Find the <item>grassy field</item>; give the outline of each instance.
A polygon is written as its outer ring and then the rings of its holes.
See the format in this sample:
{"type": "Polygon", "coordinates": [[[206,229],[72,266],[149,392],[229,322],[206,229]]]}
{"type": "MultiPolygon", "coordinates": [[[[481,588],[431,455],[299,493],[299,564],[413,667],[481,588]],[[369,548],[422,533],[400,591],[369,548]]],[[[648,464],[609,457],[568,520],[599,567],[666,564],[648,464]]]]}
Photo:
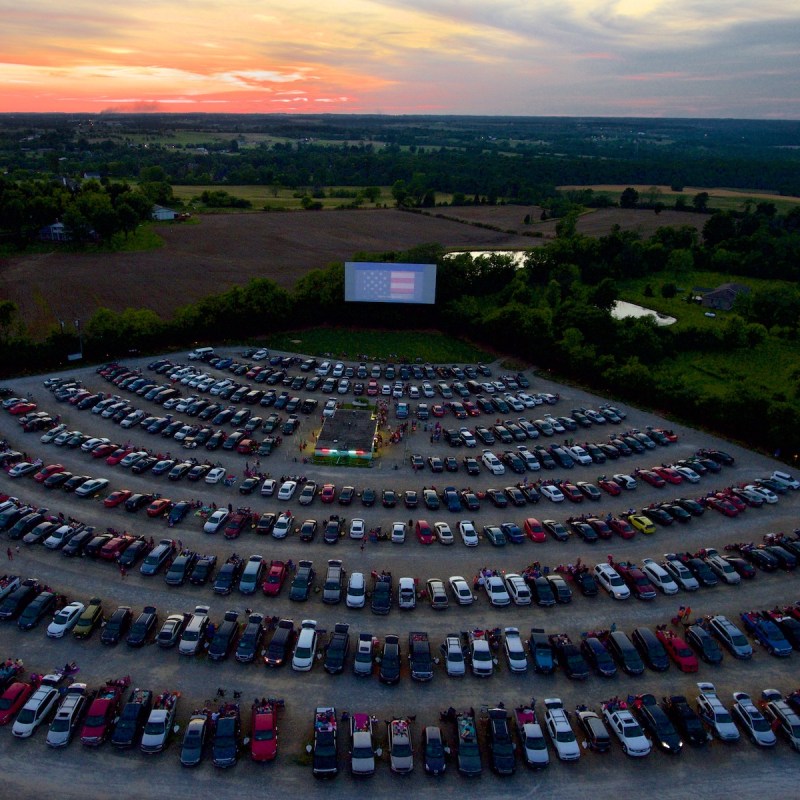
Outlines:
{"type": "MultiPolygon", "coordinates": [[[[224,190],[235,197],[248,200],[252,203],[253,210],[259,211],[265,208],[298,210],[302,208],[301,197],[295,197],[297,190],[282,188],[275,190],[270,186],[250,185],[232,185],[188,186],[175,185],[172,193],[182,201],[189,203],[207,190],[211,191],[224,190]]],[[[325,209],[334,208],[349,204],[353,198],[333,197],[318,198],[325,209]]],[[[378,205],[394,205],[390,187],[381,187],[381,196],[378,201],[378,205]]],[[[339,188],[354,192],[354,187],[326,187],[326,193],[339,188]]],[[[217,209],[213,211],[226,211],[242,213],[240,209],[217,209]]],[[[363,207],[372,208],[372,203],[365,202],[363,207]]]]}
{"type": "MultiPolygon", "coordinates": [[[[673,206],[677,197],[682,196],[686,199],[687,204],[691,209],[692,197],[701,192],[708,192],[709,198],[708,207],[723,210],[743,210],[748,199],[756,203],[762,201],[772,202],[780,213],[785,213],[800,204],[800,198],[783,196],[757,190],[751,191],[717,188],[685,187],[682,192],[672,191],[669,186],[659,186],[660,194],[658,199],[669,207],[673,206]]],[[[623,185],[603,185],[581,186],[558,186],[558,190],[583,189],[590,188],[609,197],[616,202],[627,187],[623,185]]],[[[639,193],[641,201],[647,202],[652,187],[647,185],[633,185],[639,193]]]]}
{"type": "Polygon", "coordinates": [[[469,343],[434,332],[401,332],[319,328],[297,331],[292,331],[273,335],[266,340],[267,346],[279,350],[308,353],[318,356],[327,354],[337,358],[360,358],[362,354],[369,360],[416,359],[432,363],[471,363],[495,360],[492,354],[469,343]]]}
{"type": "Polygon", "coordinates": [[[774,292],[796,288],[793,283],[776,280],[765,280],[750,278],[741,278],[720,273],[696,271],[677,276],[661,273],[645,277],[619,282],[620,299],[647,307],[676,318],[678,327],[689,324],[709,327],[718,326],[726,312],[719,312],[716,318],[705,317],[706,308],[694,303],[687,303],[685,298],[690,290],[695,287],[713,288],[725,282],[734,282],[741,283],[754,289],[768,289],[774,292]],[[673,298],[663,298],[660,293],[662,285],[674,282],[678,288],[678,294],[673,298]],[[645,295],[645,288],[649,283],[655,296],[649,297],[645,295]]]}

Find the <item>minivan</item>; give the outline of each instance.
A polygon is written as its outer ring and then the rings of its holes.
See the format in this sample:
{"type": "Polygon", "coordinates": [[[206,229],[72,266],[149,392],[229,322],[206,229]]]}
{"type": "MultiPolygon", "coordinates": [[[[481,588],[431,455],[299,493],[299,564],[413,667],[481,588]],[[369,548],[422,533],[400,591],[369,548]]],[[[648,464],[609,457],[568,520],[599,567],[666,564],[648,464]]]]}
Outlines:
{"type": "Polygon", "coordinates": [[[179,644],[179,654],[184,655],[191,656],[197,653],[203,641],[209,621],[209,606],[197,605],[181,637],[179,644]]]}
{"type": "Polygon", "coordinates": [[[669,659],[666,650],[650,629],[645,627],[639,627],[634,630],[632,636],[632,640],[646,664],[652,669],[656,671],[666,671],[669,667],[669,659]]]}
{"type": "Polygon", "coordinates": [[[637,650],[627,635],[622,631],[612,631],[608,635],[604,642],[608,650],[626,673],[630,675],[639,675],[643,673],[645,668],[640,656],[637,650]]]}
{"type": "Polygon", "coordinates": [[[159,543],[146,557],[140,567],[140,574],[147,576],[156,574],[163,565],[167,562],[174,550],[174,546],[172,540],[168,539],[162,539],[159,543]]]}
{"type": "Polygon", "coordinates": [[[748,659],[752,657],[753,651],[752,647],[740,629],[733,624],[725,616],[717,615],[710,619],[710,627],[713,634],[720,639],[730,652],[737,658],[744,659],[748,659]]]}
{"type": "Polygon", "coordinates": [[[188,360],[204,360],[211,356],[214,352],[214,347],[199,347],[194,350],[188,354],[188,360]]]}
{"type": "Polygon", "coordinates": [[[337,559],[332,559],[328,561],[327,572],[323,588],[322,599],[324,603],[333,604],[339,603],[341,600],[345,576],[345,572],[342,566],[342,561],[337,559]]]}

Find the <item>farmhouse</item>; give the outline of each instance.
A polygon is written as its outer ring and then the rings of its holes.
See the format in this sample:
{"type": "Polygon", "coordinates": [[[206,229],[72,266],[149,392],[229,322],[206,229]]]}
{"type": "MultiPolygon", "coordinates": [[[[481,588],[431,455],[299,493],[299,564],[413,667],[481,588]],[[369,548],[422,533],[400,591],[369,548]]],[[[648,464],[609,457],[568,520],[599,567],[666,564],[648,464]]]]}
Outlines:
{"type": "Polygon", "coordinates": [[[700,302],[702,306],[711,309],[729,311],[733,308],[736,298],[740,294],[750,292],[750,288],[745,285],[737,283],[723,283],[714,289],[703,293],[700,302]]]}
{"type": "Polygon", "coordinates": [[[172,221],[176,219],[179,214],[175,211],[159,205],[154,205],[151,210],[151,217],[153,221],[172,221]]]}

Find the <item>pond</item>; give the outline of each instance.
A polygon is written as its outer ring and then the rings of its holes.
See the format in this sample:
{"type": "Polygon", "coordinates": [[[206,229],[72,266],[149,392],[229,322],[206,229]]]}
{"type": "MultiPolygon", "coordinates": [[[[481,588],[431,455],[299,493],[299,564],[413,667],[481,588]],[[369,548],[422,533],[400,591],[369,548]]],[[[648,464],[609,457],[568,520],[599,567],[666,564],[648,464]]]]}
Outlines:
{"type": "Polygon", "coordinates": [[[611,315],[616,319],[621,319],[629,317],[637,317],[650,316],[655,319],[656,324],[665,326],[673,324],[677,321],[676,318],[662,314],[654,310],[624,301],[617,301],[611,311],[611,315]]]}

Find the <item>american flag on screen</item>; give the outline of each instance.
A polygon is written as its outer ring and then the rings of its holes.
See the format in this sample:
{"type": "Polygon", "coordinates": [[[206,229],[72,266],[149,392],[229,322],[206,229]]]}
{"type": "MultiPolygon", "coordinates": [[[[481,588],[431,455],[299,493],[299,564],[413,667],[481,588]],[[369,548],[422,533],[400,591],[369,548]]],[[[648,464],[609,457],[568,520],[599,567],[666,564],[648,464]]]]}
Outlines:
{"type": "Polygon", "coordinates": [[[359,268],[357,274],[357,285],[358,295],[366,301],[384,301],[414,302],[417,298],[423,278],[422,274],[412,269],[406,269],[399,267],[390,269],[382,268],[359,268]]]}

